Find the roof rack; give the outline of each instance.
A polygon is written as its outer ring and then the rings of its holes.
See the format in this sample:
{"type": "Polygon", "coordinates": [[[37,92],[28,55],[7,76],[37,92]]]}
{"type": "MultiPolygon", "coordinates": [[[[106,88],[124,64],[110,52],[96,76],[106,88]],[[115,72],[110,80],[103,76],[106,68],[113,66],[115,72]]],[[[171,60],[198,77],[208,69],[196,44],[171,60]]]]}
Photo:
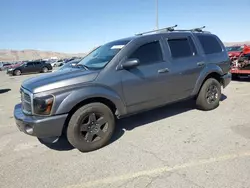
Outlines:
{"type": "Polygon", "coordinates": [[[198,32],[204,32],[204,33],[206,32],[211,33],[207,31],[203,31],[203,30],[205,27],[205,26],[198,28],[188,29],[184,30],[186,29],[177,29],[177,30],[173,28],[175,28],[179,25],[175,25],[173,26],[164,28],[156,30],[153,30],[141,33],[136,34],[136,36],[147,34],[155,32],[163,31],[168,32],[179,31],[183,31],[198,32]]]}
{"type": "Polygon", "coordinates": [[[164,28],[155,30],[153,30],[141,33],[136,34],[138,37],[138,35],[142,35],[155,32],[160,31],[174,31],[174,28],[178,26],[179,25],[175,25],[173,26],[164,28]]]}

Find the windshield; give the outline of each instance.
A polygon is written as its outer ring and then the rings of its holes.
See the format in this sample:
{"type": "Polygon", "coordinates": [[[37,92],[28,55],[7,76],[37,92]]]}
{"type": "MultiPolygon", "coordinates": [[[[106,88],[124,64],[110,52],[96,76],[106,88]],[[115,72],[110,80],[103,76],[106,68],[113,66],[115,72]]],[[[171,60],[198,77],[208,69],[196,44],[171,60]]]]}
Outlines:
{"type": "Polygon", "coordinates": [[[227,47],[226,49],[228,52],[233,51],[242,51],[243,49],[243,47],[241,46],[234,46],[232,47],[227,47]]]}
{"type": "Polygon", "coordinates": [[[78,64],[79,65],[83,65],[86,67],[90,69],[100,69],[106,66],[115,56],[130,40],[118,40],[120,41],[111,42],[101,46],[96,49],[82,59],[78,64]]]}

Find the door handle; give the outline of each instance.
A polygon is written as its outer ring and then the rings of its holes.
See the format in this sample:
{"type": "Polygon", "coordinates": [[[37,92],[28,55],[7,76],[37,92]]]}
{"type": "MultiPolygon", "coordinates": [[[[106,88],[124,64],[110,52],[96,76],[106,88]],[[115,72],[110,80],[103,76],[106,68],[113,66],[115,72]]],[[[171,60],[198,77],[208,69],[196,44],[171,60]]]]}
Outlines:
{"type": "Polygon", "coordinates": [[[162,69],[158,70],[158,73],[168,73],[169,71],[169,69],[167,68],[162,69]]]}
{"type": "Polygon", "coordinates": [[[199,62],[198,61],[197,66],[204,66],[206,64],[203,62],[199,62]]]}

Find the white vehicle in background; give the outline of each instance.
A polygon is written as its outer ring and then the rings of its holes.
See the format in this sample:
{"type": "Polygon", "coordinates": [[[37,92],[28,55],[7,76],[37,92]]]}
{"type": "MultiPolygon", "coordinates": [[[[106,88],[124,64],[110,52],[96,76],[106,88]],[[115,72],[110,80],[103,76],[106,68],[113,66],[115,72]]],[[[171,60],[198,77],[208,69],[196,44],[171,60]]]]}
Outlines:
{"type": "Polygon", "coordinates": [[[63,65],[64,64],[64,60],[58,60],[54,61],[50,63],[52,67],[59,67],[63,65]]]}

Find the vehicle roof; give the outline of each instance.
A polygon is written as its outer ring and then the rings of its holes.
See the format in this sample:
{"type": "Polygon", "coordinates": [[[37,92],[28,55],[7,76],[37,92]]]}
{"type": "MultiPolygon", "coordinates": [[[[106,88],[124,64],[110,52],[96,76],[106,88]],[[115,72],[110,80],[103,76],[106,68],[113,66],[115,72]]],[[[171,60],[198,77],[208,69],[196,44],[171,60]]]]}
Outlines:
{"type": "Polygon", "coordinates": [[[170,34],[169,35],[176,33],[174,34],[178,33],[181,34],[192,33],[196,35],[196,34],[203,35],[201,34],[208,35],[214,35],[208,32],[201,32],[185,31],[172,31],[170,32],[159,32],[147,34],[139,35],[132,36],[124,38],[123,38],[116,40],[112,41],[112,43],[115,42],[113,43],[118,43],[124,41],[131,41],[135,39],[141,38],[145,38],[155,36],[170,34]]]}

